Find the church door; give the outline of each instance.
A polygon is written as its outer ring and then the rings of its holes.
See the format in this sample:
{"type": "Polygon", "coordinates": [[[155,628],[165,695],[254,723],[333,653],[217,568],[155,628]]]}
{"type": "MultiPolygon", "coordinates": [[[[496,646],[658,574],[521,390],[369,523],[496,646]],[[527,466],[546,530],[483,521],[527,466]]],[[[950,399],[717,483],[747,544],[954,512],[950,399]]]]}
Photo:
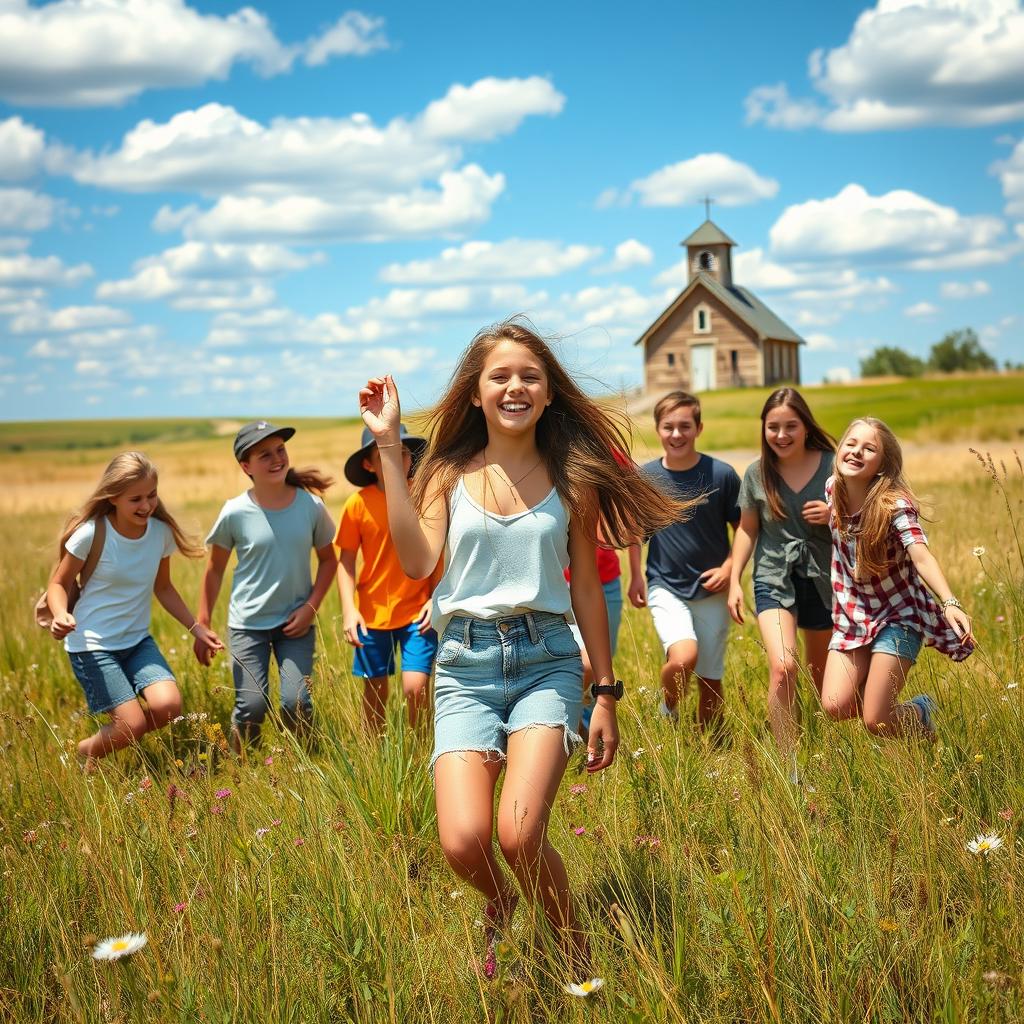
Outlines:
{"type": "Polygon", "coordinates": [[[694,392],[712,390],[716,387],[715,374],[715,346],[711,344],[693,345],[691,351],[691,386],[694,392]]]}

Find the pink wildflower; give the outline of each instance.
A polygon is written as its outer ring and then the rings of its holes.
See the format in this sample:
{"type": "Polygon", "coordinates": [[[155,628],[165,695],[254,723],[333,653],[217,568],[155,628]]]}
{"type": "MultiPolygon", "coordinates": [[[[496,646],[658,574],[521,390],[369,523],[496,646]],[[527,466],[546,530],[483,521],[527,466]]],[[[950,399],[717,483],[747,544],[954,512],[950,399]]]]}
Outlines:
{"type": "Polygon", "coordinates": [[[151,779],[148,777],[144,777],[141,781],[140,785],[140,789],[144,791],[151,789],[153,784],[151,779]]]}
{"type": "Polygon", "coordinates": [[[1007,808],[998,811],[998,816],[1003,820],[1008,822],[1012,820],[1013,816],[1013,811],[1007,808]]]}
{"type": "Polygon", "coordinates": [[[186,909],[187,905],[187,901],[176,903],[173,909],[175,913],[181,913],[186,909]]]}
{"type": "Polygon", "coordinates": [[[267,756],[264,760],[264,765],[269,766],[273,764],[273,756],[267,756]]]}
{"type": "Polygon", "coordinates": [[[271,821],[271,827],[277,827],[281,825],[281,819],[275,819],[271,821]]]}
{"type": "Polygon", "coordinates": [[[305,845],[305,840],[301,837],[296,837],[294,840],[294,846],[301,847],[305,845]]]}
{"type": "Polygon", "coordinates": [[[218,815],[222,815],[225,809],[223,803],[214,803],[211,807],[211,813],[218,815]]]}
{"type": "Polygon", "coordinates": [[[995,616],[995,623],[1001,623],[1005,622],[1005,616],[1000,614],[995,616]]]}
{"type": "Polygon", "coordinates": [[[574,829],[574,834],[578,836],[583,836],[586,832],[586,828],[583,826],[579,826],[574,829]]]}
{"type": "Polygon", "coordinates": [[[581,795],[587,791],[587,786],[581,783],[577,783],[570,787],[570,793],[573,795],[581,795]]]}
{"type": "Polygon", "coordinates": [[[231,796],[232,792],[230,789],[224,788],[216,790],[214,795],[217,800],[225,800],[231,796]]]}

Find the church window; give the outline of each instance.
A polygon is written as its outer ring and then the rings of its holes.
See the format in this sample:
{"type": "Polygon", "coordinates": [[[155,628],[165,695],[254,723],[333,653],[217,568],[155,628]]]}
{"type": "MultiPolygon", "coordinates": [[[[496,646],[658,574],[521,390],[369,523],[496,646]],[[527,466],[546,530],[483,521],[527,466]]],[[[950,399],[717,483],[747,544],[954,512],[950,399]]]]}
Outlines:
{"type": "Polygon", "coordinates": [[[675,354],[671,352],[667,354],[667,361],[669,366],[671,367],[675,365],[675,354]]]}
{"type": "Polygon", "coordinates": [[[710,311],[704,304],[695,309],[693,329],[695,333],[705,334],[710,333],[711,329],[710,311]]]}
{"type": "Polygon", "coordinates": [[[711,272],[715,270],[716,266],[716,262],[714,254],[709,251],[702,251],[699,256],[699,270],[706,272],[711,272]]]}

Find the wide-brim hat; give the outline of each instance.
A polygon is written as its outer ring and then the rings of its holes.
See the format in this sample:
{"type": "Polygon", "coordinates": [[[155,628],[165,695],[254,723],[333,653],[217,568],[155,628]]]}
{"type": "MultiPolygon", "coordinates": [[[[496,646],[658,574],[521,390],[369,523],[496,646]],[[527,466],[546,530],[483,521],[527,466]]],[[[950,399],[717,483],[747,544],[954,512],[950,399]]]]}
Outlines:
{"type": "MultiPolygon", "coordinates": [[[[344,468],[344,474],[347,480],[357,487],[367,487],[377,482],[376,475],[365,469],[362,463],[370,454],[376,443],[374,435],[368,428],[364,428],[361,440],[363,445],[347,459],[344,468]]],[[[428,443],[426,438],[409,434],[405,425],[400,424],[400,441],[412,454],[414,467],[425,450],[428,443]]]]}
{"type": "Polygon", "coordinates": [[[296,433],[295,428],[289,426],[279,427],[265,420],[261,420],[248,423],[241,427],[235,436],[233,448],[236,460],[240,462],[244,459],[245,454],[254,446],[268,437],[279,436],[284,441],[288,440],[296,433]]]}

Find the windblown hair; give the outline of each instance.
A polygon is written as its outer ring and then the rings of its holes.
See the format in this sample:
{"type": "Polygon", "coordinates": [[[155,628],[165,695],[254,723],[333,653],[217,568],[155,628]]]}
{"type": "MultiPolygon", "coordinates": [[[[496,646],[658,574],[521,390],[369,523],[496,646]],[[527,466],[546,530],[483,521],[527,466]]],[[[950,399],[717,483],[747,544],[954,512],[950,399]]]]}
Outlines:
{"type": "Polygon", "coordinates": [[[862,417],[851,421],[839,443],[840,459],[844,444],[852,429],[858,425],[865,425],[875,431],[880,446],[882,458],[878,473],[871,482],[861,510],[858,526],[855,532],[850,530],[849,496],[844,476],[836,471],[833,482],[833,505],[840,536],[856,536],[855,579],[862,580],[886,574],[888,564],[887,551],[891,524],[899,499],[907,500],[918,511],[918,502],[903,473],[903,458],[900,444],[890,428],[882,421],[873,417],[862,417]]]}
{"type": "Polygon", "coordinates": [[[764,425],[770,412],[785,405],[793,410],[806,428],[805,449],[830,452],[834,453],[836,449],[836,440],[817,423],[805,399],[794,387],[782,387],[777,389],[767,398],[760,415],[762,425],[761,434],[761,453],[760,466],[763,490],[773,518],[780,520],[788,516],[780,494],[781,476],[778,469],[776,456],[767,442],[764,425]]]}
{"type": "Polygon", "coordinates": [[[584,393],[559,362],[549,346],[522,317],[514,317],[481,330],[462,355],[446,393],[429,414],[430,445],[413,481],[413,502],[422,514],[428,486],[432,481],[447,502],[459,478],[488,442],[488,429],[482,409],[473,403],[487,358],[498,344],[507,340],[524,346],[544,366],[552,399],[536,426],[536,443],[555,488],[577,522],[596,522],[597,531],[589,538],[605,547],[624,548],[682,519],[697,502],[673,499],[649,481],[629,457],[631,432],[626,416],[609,411],[584,393]]]}
{"type": "Polygon", "coordinates": [[[701,404],[699,398],[685,391],[678,390],[669,393],[659,400],[653,410],[654,425],[659,426],[663,417],[680,408],[691,408],[695,426],[701,426],[701,404]]]}
{"type": "Polygon", "coordinates": [[[305,490],[314,492],[322,496],[326,490],[334,484],[334,478],[313,467],[305,467],[299,469],[289,468],[285,480],[286,484],[305,490]]]}
{"type": "MultiPolygon", "coordinates": [[[[108,514],[114,510],[112,500],[124,492],[128,487],[150,478],[156,483],[158,479],[157,469],[147,456],[137,451],[127,451],[115,456],[108,465],[92,494],[81,507],[72,513],[65,522],[60,535],[58,559],[63,558],[68,540],[73,532],[82,524],[108,514]]],[[[205,549],[199,542],[185,533],[160,499],[151,517],[166,524],[171,531],[178,550],[187,557],[199,558],[205,554],[205,549]]]]}

